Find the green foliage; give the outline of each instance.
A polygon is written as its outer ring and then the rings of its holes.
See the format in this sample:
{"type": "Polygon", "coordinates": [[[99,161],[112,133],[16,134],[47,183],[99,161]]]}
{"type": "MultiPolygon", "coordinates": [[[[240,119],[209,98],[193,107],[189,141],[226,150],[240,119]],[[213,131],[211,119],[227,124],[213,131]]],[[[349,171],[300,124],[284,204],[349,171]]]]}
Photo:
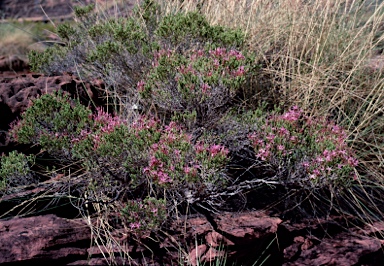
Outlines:
{"type": "Polygon", "coordinates": [[[42,52],[32,51],[28,54],[29,62],[32,71],[39,72],[41,71],[50,73],[53,72],[49,70],[49,65],[54,63],[66,54],[67,50],[66,47],[63,47],[58,45],[54,45],[54,46],[48,48],[44,51],[42,52]]]}
{"type": "Polygon", "coordinates": [[[75,6],[74,9],[75,15],[80,18],[84,17],[90,14],[95,9],[95,5],[93,4],[89,4],[91,5],[81,6],[75,6]]]}
{"type": "Polygon", "coordinates": [[[12,187],[23,185],[27,185],[32,183],[36,181],[32,172],[30,168],[34,163],[34,156],[32,155],[27,156],[23,154],[16,151],[11,151],[7,156],[3,155],[1,156],[0,165],[1,165],[0,170],[0,190],[7,190],[12,187]]]}
{"type": "Polygon", "coordinates": [[[56,29],[56,32],[60,38],[67,40],[68,40],[78,32],[76,30],[71,24],[67,23],[62,23],[64,24],[59,24],[56,29]]]}
{"type": "Polygon", "coordinates": [[[166,16],[160,22],[156,31],[156,35],[170,41],[173,46],[177,46],[181,44],[185,45],[192,40],[196,42],[200,42],[209,46],[209,48],[227,47],[237,48],[243,46],[245,36],[241,30],[233,30],[218,26],[211,26],[203,15],[196,12],[190,12],[186,14],[178,13],[166,16]]]}
{"type": "Polygon", "coordinates": [[[90,52],[89,57],[88,56],[89,61],[101,61],[105,62],[109,61],[113,58],[115,54],[117,54],[121,51],[121,47],[118,43],[110,41],[108,41],[96,46],[96,48],[94,51],[90,52]]]}
{"type": "MultiPolygon", "coordinates": [[[[129,53],[134,54],[138,53],[140,48],[147,50],[149,49],[147,44],[149,43],[147,36],[142,27],[138,22],[138,21],[132,18],[125,19],[121,18],[116,19],[112,19],[101,22],[92,26],[88,31],[89,36],[97,43],[100,45],[102,45],[104,41],[109,40],[118,44],[126,48],[129,53]]],[[[110,52],[116,52],[114,49],[110,52]]]]}
{"type": "Polygon", "coordinates": [[[84,130],[91,126],[92,122],[90,119],[91,111],[76,101],[71,100],[68,95],[61,93],[54,94],[46,94],[33,101],[33,104],[22,114],[22,118],[18,123],[14,125],[11,131],[11,136],[17,141],[24,144],[37,143],[41,145],[43,149],[53,153],[69,149],[69,140],[84,130]]]}
{"type": "Polygon", "coordinates": [[[160,6],[156,1],[150,0],[143,0],[140,5],[135,7],[133,11],[133,14],[137,17],[144,21],[145,27],[149,34],[153,34],[153,32],[157,26],[159,17],[160,10],[160,6]]]}

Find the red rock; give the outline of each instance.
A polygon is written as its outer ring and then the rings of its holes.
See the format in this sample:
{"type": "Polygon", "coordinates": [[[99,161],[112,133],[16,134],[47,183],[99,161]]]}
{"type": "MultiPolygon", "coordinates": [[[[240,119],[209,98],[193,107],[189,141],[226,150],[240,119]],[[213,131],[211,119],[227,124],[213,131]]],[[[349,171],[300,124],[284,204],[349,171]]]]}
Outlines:
{"type": "Polygon", "coordinates": [[[87,248],[90,244],[90,231],[88,226],[80,219],[70,220],[51,215],[40,216],[25,218],[16,218],[6,221],[0,221],[0,263],[14,262],[18,261],[27,262],[42,259],[48,260],[52,262],[57,261],[64,261],[69,259],[74,260],[83,258],[87,259],[87,248]]]}
{"type": "Polygon", "coordinates": [[[246,212],[242,213],[224,213],[214,218],[217,228],[213,228],[204,217],[193,218],[187,220],[187,232],[192,235],[192,238],[197,238],[201,239],[204,235],[205,242],[196,247],[192,247],[192,249],[189,253],[189,262],[196,266],[196,261],[202,263],[207,262],[211,262],[216,259],[222,259],[224,255],[224,250],[231,249],[230,259],[234,261],[242,258],[248,249],[261,248],[266,240],[272,237],[277,233],[278,227],[282,220],[275,217],[270,217],[264,213],[260,212],[246,212]]]}
{"type": "MultiPolygon", "coordinates": [[[[311,248],[300,246],[300,255],[292,262],[288,262],[284,264],[285,266],[304,265],[352,265],[357,265],[357,264],[362,256],[379,251],[382,247],[380,241],[376,239],[359,236],[347,233],[343,233],[336,236],[332,239],[323,239],[320,244],[312,246],[311,248]]],[[[305,246],[305,242],[301,244],[305,246]]]]}
{"type": "Polygon", "coordinates": [[[381,265],[384,258],[383,247],[384,242],[376,237],[368,235],[378,233],[382,234],[384,230],[383,223],[377,223],[362,229],[351,228],[347,232],[344,227],[335,225],[334,221],[338,221],[339,217],[335,217],[329,220],[318,219],[308,220],[306,229],[303,228],[304,223],[296,224],[282,224],[282,228],[288,229],[290,233],[294,236],[290,244],[284,248],[283,252],[284,258],[283,266],[316,265],[381,265]],[[323,232],[328,228],[328,233],[323,232]]]}

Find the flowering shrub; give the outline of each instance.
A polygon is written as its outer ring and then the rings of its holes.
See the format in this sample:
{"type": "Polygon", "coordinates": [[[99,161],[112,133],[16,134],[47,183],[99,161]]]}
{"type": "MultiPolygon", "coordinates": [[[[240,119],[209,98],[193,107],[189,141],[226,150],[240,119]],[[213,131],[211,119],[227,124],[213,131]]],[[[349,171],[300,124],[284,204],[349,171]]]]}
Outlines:
{"type": "Polygon", "coordinates": [[[206,51],[201,49],[197,50],[192,50],[181,55],[177,50],[161,50],[154,54],[153,68],[148,75],[147,79],[140,81],[137,85],[138,91],[144,100],[149,99],[159,107],[168,112],[195,112],[197,117],[206,122],[221,115],[217,109],[222,107],[231,102],[240,88],[245,82],[247,74],[252,69],[252,61],[251,57],[243,55],[243,53],[235,49],[218,48],[206,51]]]}
{"type": "MultiPolygon", "coordinates": [[[[89,182],[89,188],[88,199],[95,199],[113,195],[122,186],[133,194],[137,193],[144,197],[169,199],[177,195],[172,201],[179,204],[188,200],[202,198],[211,192],[225,189],[225,167],[228,160],[228,150],[221,145],[205,143],[201,140],[193,144],[191,135],[187,134],[183,128],[174,122],[164,125],[152,118],[144,116],[138,116],[128,121],[99,109],[94,114],[78,102],[71,100],[68,95],[56,94],[54,95],[44,95],[33,101],[31,105],[23,115],[21,120],[12,127],[11,134],[15,139],[24,143],[39,144],[51,154],[54,158],[70,160],[70,164],[82,167],[83,175],[89,182]]],[[[157,204],[148,199],[144,204],[157,204]]],[[[127,204],[126,212],[132,211],[127,204]]]]}
{"type": "Polygon", "coordinates": [[[108,98],[114,97],[115,103],[127,98],[128,103],[120,106],[132,106],[139,96],[135,86],[143,87],[143,82],[158,85],[152,98],[157,99],[157,93],[180,77],[180,91],[177,92],[177,83],[168,94],[163,94],[158,102],[162,107],[167,106],[168,111],[176,106],[178,111],[185,107],[189,111],[198,107],[185,106],[186,96],[190,102],[194,96],[198,96],[192,104],[200,103],[202,97],[186,91],[193,83],[197,91],[203,90],[205,99],[208,94],[209,99],[213,100],[211,110],[229,101],[238,88],[231,87],[235,83],[242,83],[250,65],[255,65],[246,63],[240,51],[245,42],[245,35],[240,29],[231,29],[216,25],[211,25],[205,17],[197,12],[178,13],[161,16],[161,7],[154,0],[144,0],[132,13],[128,18],[106,17],[98,16],[97,12],[92,12],[94,6],[83,8],[84,12],[75,12],[79,22],[75,24],[65,24],[57,26],[57,33],[62,39],[65,46],[54,46],[41,53],[35,52],[30,53],[29,60],[34,71],[42,71],[46,73],[55,73],[70,72],[79,73],[84,77],[101,78],[105,83],[107,88],[114,88],[108,90],[108,98]],[[175,62],[168,66],[164,54],[169,48],[173,54],[171,60],[185,59],[192,62],[185,62],[180,65],[180,71],[184,67],[187,72],[179,76],[175,75],[179,70],[175,62]],[[188,73],[190,63],[193,69],[199,73],[198,77],[193,77],[193,73],[188,73]],[[166,95],[177,96],[174,104],[170,103],[166,95]],[[169,67],[168,77],[164,69],[160,69],[165,63],[165,70],[169,67]],[[217,54],[209,55],[208,51],[214,52],[218,46],[217,54]],[[150,81],[146,81],[149,76],[153,77],[150,81]],[[76,69],[73,64],[75,60],[77,64],[76,69]],[[156,73],[160,75],[157,80],[156,73]],[[219,82],[222,77],[224,82],[219,82]]]}
{"type": "Polygon", "coordinates": [[[291,183],[299,183],[305,186],[323,186],[331,183],[344,182],[355,176],[354,170],[358,163],[353,151],[347,144],[347,136],[345,131],[339,126],[332,122],[327,121],[325,118],[314,118],[306,116],[296,105],[291,110],[281,115],[273,115],[266,119],[260,130],[253,133],[249,136],[256,153],[256,157],[263,162],[267,162],[278,168],[287,170],[291,176],[286,182],[291,183]]]}
{"type": "Polygon", "coordinates": [[[109,165],[108,174],[126,181],[133,187],[139,185],[142,172],[142,167],[146,164],[148,156],[148,147],[159,140],[160,134],[159,124],[153,119],[147,118],[143,116],[139,117],[134,121],[124,121],[118,117],[107,113],[100,109],[97,112],[93,117],[93,127],[86,131],[82,131],[77,138],[72,139],[73,147],[73,154],[74,158],[83,159],[88,170],[105,172],[99,168],[104,168],[109,165]]]}

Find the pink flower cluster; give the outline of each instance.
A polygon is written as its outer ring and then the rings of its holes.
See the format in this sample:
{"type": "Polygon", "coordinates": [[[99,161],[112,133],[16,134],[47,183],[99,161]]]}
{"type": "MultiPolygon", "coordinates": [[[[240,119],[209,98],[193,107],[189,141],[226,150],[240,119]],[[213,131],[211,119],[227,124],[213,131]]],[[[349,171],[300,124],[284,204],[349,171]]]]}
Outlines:
{"type": "Polygon", "coordinates": [[[151,117],[152,118],[149,118],[145,116],[140,116],[131,124],[132,128],[136,130],[135,131],[149,130],[158,131],[159,129],[159,125],[158,121],[151,117]]]}
{"type": "Polygon", "coordinates": [[[91,136],[93,141],[94,146],[93,149],[96,150],[99,146],[103,135],[113,132],[115,128],[124,124],[124,121],[120,117],[112,115],[106,112],[102,108],[98,108],[96,113],[91,118],[93,122],[91,128],[81,130],[79,137],[72,138],[72,143],[77,143],[91,136]]]}
{"type": "Polygon", "coordinates": [[[156,182],[161,185],[169,183],[177,183],[183,180],[192,181],[192,180],[196,181],[203,164],[209,164],[213,167],[218,166],[213,163],[227,160],[228,150],[224,146],[218,145],[206,145],[200,142],[194,145],[191,142],[191,136],[185,133],[180,126],[173,122],[163,128],[160,141],[151,145],[149,165],[144,168],[144,173],[150,177],[156,182]]]}
{"type": "Polygon", "coordinates": [[[227,156],[229,152],[228,149],[221,145],[212,145],[210,146],[206,145],[202,142],[198,142],[194,147],[195,150],[197,154],[205,154],[212,158],[218,156],[222,156],[226,157],[227,156]]]}
{"type": "Polygon", "coordinates": [[[315,158],[309,161],[304,161],[302,164],[308,173],[311,179],[315,179],[320,178],[326,176],[330,176],[339,171],[345,169],[352,169],[358,165],[358,160],[350,154],[352,152],[348,152],[349,148],[345,148],[342,150],[329,150],[325,149],[322,154],[320,154],[315,158]]]}
{"type": "Polygon", "coordinates": [[[98,108],[97,111],[96,115],[94,115],[94,120],[95,126],[98,130],[98,127],[102,133],[108,133],[112,132],[115,128],[123,124],[123,122],[119,116],[113,116],[110,114],[106,112],[101,108],[98,108]]]}
{"type": "Polygon", "coordinates": [[[131,230],[133,231],[137,229],[140,229],[141,223],[139,222],[134,222],[129,224],[131,230]]]}
{"type": "MultiPolygon", "coordinates": [[[[329,176],[342,175],[349,171],[351,173],[354,168],[358,165],[358,161],[354,156],[354,151],[346,144],[347,136],[345,131],[339,126],[323,118],[312,118],[304,115],[301,109],[294,105],[288,112],[278,115],[273,115],[267,119],[259,132],[254,132],[248,136],[256,152],[256,157],[263,161],[270,161],[275,158],[279,158],[281,163],[287,162],[291,163],[300,162],[312,180],[329,176]]],[[[294,165],[290,167],[298,167],[294,165]]]]}
{"type": "Polygon", "coordinates": [[[190,175],[197,175],[197,170],[194,166],[190,166],[190,162],[188,162],[186,157],[192,144],[190,142],[191,137],[182,130],[175,122],[172,122],[163,128],[159,142],[152,144],[150,151],[150,158],[148,166],[144,168],[144,173],[150,177],[160,185],[168,183],[177,182],[177,179],[181,178],[180,174],[182,173],[190,175]]]}
{"type": "Polygon", "coordinates": [[[280,119],[286,121],[293,122],[299,120],[299,119],[302,114],[302,110],[297,106],[293,106],[290,111],[287,112],[278,117],[277,119],[280,119]]]}
{"type": "Polygon", "coordinates": [[[174,51],[170,49],[161,49],[160,51],[156,52],[154,52],[153,57],[154,55],[154,59],[151,66],[156,67],[159,65],[159,60],[164,57],[171,58],[172,54],[173,56],[174,51]]]}
{"type": "MultiPolygon", "coordinates": [[[[233,49],[228,51],[224,48],[217,48],[206,52],[200,49],[201,50],[192,51],[187,62],[176,67],[177,72],[174,78],[176,82],[180,82],[193,93],[200,93],[204,95],[210,95],[212,87],[221,80],[235,80],[239,78],[244,77],[248,70],[244,65],[246,57],[239,51],[233,49]]],[[[166,50],[161,50],[155,54],[153,66],[155,68],[159,66],[160,60],[165,60],[172,66],[177,57],[176,51],[166,50]]],[[[137,88],[140,93],[144,92],[145,83],[141,81],[137,84],[137,88]]],[[[156,79],[152,82],[156,83],[156,79]]]]}
{"type": "Polygon", "coordinates": [[[145,85],[146,85],[145,81],[142,80],[138,82],[137,85],[137,90],[139,93],[143,93],[145,90],[145,85]]]}
{"type": "Polygon", "coordinates": [[[211,158],[212,157],[216,157],[217,155],[226,156],[227,156],[229,152],[228,149],[227,150],[224,146],[218,145],[213,145],[208,148],[208,150],[211,158]]]}
{"type": "Polygon", "coordinates": [[[240,52],[236,50],[232,49],[233,50],[228,51],[224,48],[220,48],[220,47],[214,50],[210,50],[209,53],[209,54],[215,58],[227,61],[231,60],[231,58],[235,58],[235,59],[240,61],[245,59],[244,55],[240,52]]]}

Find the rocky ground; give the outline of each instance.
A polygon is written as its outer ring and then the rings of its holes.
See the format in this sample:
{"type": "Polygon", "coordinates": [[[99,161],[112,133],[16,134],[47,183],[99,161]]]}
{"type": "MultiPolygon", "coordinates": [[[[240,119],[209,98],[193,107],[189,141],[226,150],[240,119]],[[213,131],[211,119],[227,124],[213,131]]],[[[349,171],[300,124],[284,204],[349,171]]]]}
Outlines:
{"type": "MultiPolygon", "coordinates": [[[[259,211],[249,211],[208,216],[200,215],[184,220],[174,221],[169,230],[172,234],[162,236],[161,242],[144,239],[141,246],[122,239],[132,257],[130,261],[142,265],[173,265],[176,260],[182,266],[187,260],[196,262],[196,255],[203,261],[212,261],[216,257],[221,255],[221,250],[228,250],[227,266],[236,261],[248,266],[257,260],[259,266],[264,260],[266,265],[333,265],[337,266],[358,265],[384,265],[384,240],[378,236],[384,236],[384,228],[382,224],[357,227],[353,217],[348,221],[343,217],[331,217],[327,220],[313,219],[298,223],[280,219],[278,212],[273,215],[259,211]],[[190,243],[190,249],[181,255],[175,245],[182,242],[190,243]],[[149,246],[153,253],[144,248],[149,246]]],[[[92,240],[91,225],[96,222],[96,218],[91,218],[87,221],[78,215],[78,209],[67,199],[51,200],[66,187],[66,181],[57,176],[39,184],[22,188],[0,199],[0,264],[27,265],[34,263],[38,265],[108,265],[108,259],[104,258],[105,250],[99,248],[92,240]]],[[[14,149],[25,149],[6,140],[6,133],[11,122],[18,118],[21,112],[25,110],[31,97],[58,90],[63,90],[80,97],[86,105],[90,98],[98,104],[102,104],[98,98],[98,92],[104,88],[101,81],[83,81],[72,75],[49,77],[29,71],[28,64],[15,56],[0,58],[0,154],[14,149]]],[[[16,1],[6,0],[0,2],[0,8],[5,18],[44,18],[44,15],[35,3],[41,2],[47,14],[54,17],[71,16],[72,4],[69,0],[51,1],[16,1]]],[[[118,255],[117,246],[115,251],[109,251],[120,265],[128,260],[118,255]]],[[[375,65],[382,66],[384,61],[374,61],[375,65]]]]}

